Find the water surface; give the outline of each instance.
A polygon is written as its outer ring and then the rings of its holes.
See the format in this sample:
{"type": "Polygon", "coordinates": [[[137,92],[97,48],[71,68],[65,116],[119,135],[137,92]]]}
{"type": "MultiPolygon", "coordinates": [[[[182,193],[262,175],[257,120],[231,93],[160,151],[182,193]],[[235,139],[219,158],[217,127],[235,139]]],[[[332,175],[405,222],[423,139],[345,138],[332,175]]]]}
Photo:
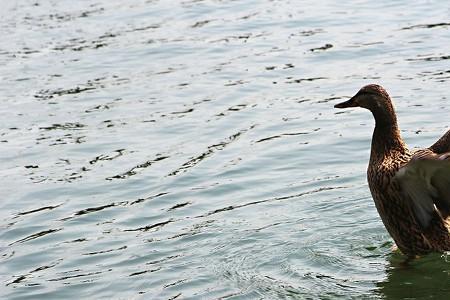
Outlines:
{"type": "Polygon", "coordinates": [[[0,53],[0,161],[1,195],[0,214],[0,293],[4,299],[76,299],[87,298],[146,299],[331,299],[335,298],[374,299],[446,299],[450,291],[450,264],[446,256],[430,255],[404,267],[402,255],[391,251],[393,243],[376,212],[365,178],[373,120],[368,112],[355,109],[335,111],[333,105],[348,98],[367,82],[385,85],[396,104],[403,136],[411,146],[428,147],[449,128],[448,88],[450,69],[448,5],[441,1],[350,1],[344,4],[331,1],[76,1],[23,1],[2,2],[0,53]]]}

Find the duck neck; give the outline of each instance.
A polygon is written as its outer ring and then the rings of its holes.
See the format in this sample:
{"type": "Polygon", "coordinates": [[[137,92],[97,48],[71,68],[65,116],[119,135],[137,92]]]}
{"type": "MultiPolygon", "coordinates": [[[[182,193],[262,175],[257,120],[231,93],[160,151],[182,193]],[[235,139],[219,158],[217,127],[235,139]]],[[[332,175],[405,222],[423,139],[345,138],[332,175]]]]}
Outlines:
{"type": "Polygon", "coordinates": [[[397,119],[393,108],[392,106],[387,109],[372,110],[375,120],[375,127],[372,139],[371,154],[370,160],[382,160],[393,154],[403,154],[407,152],[407,148],[401,137],[399,128],[397,123],[397,119]]]}

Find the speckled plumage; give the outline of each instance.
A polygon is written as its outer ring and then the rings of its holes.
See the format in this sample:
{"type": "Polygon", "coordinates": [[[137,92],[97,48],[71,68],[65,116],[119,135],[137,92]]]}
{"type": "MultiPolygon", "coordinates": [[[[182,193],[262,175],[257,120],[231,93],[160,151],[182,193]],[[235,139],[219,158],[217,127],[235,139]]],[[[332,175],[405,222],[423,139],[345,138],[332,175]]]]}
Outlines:
{"type": "Polygon", "coordinates": [[[371,152],[367,173],[367,177],[371,193],[380,216],[386,228],[396,243],[401,252],[410,257],[435,251],[437,252],[450,251],[450,152],[450,130],[430,148],[411,152],[401,138],[393,105],[387,92],[380,85],[369,85],[364,87],[353,97],[347,101],[336,105],[335,108],[362,107],[370,110],[375,118],[375,127],[372,139],[371,152]]]}

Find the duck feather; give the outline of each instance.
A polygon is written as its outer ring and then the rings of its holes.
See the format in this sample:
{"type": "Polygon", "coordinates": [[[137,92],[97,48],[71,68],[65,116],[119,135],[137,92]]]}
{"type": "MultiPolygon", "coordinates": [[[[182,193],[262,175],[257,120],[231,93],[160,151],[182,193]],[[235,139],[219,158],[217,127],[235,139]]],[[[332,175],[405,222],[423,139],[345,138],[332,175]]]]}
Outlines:
{"type": "Polygon", "coordinates": [[[439,154],[443,153],[450,152],[450,130],[448,130],[437,142],[432,145],[429,149],[435,153],[439,154]]]}
{"type": "Polygon", "coordinates": [[[430,224],[433,217],[437,211],[445,220],[450,214],[450,153],[446,153],[438,155],[427,149],[415,151],[410,161],[398,170],[394,178],[400,185],[404,194],[410,198],[415,216],[422,229],[426,229],[430,224]]]}

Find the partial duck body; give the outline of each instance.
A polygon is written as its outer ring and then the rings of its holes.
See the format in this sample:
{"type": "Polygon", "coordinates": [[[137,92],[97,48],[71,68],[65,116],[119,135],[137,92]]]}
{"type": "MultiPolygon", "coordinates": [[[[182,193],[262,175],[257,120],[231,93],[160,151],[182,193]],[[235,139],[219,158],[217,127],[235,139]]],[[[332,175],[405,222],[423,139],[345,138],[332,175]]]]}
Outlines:
{"type": "Polygon", "coordinates": [[[370,110],[375,118],[375,128],[373,133],[370,158],[367,173],[369,187],[378,212],[387,230],[394,240],[401,252],[410,257],[428,253],[450,251],[450,130],[434,144],[430,148],[413,151],[409,150],[401,137],[393,104],[387,92],[379,85],[371,84],[360,89],[357,94],[347,101],[336,105],[335,108],[360,107],[370,110]]]}

